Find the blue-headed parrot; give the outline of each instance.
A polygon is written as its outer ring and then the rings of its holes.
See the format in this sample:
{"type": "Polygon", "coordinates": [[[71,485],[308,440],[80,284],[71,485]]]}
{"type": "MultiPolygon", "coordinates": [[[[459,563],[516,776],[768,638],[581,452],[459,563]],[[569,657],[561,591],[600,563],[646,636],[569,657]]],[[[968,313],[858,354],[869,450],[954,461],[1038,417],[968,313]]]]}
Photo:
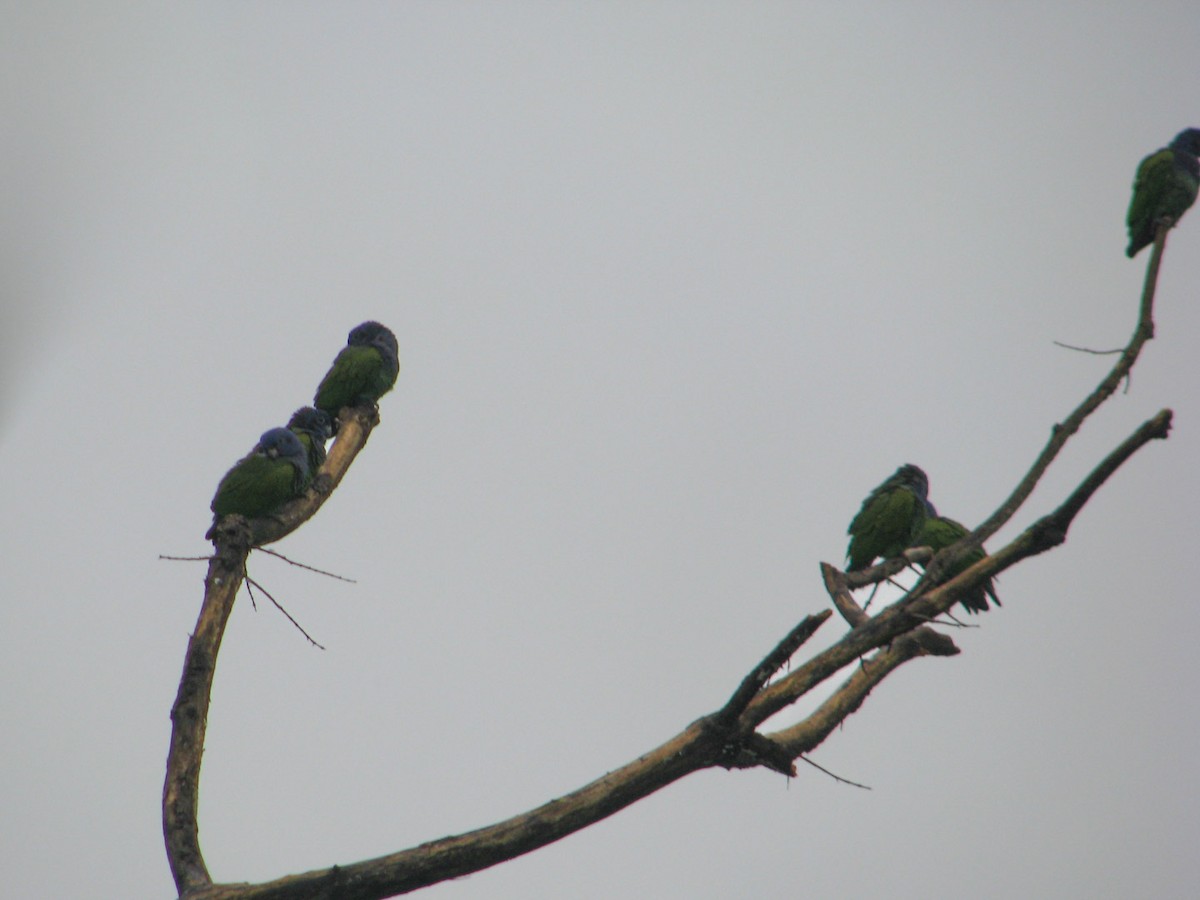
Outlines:
{"type": "Polygon", "coordinates": [[[221,480],[211,503],[215,521],[224,515],[239,514],[248,518],[264,517],[274,512],[287,502],[302,494],[311,480],[307,453],[298,436],[286,428],[272,428],[263,434],[259,442],[251,452],[232,467],[221,480]]]}
{"type": "Polygon", "coordinates": [[[399,372],[398,345],[394,333],[378,322],[368,320],[350,331],[346,347],[340,351],[317,389],[313,405],[335,419],[342,408],[374,403],[394,386],[399,372]]]}
{"type": "Polygon", "coordinates": [[[1130,241],[1126,253],[1132,259],[1142,248],[1154,242],[1159,220],[1168,219],[1173,226],[1193,204],[1200,188],[1200,129],[1190,127],[1177,135],[1169,145],[1144,158],[1138,166],[1133,187],[1133,193],[1127,215],[1127,223],[1130,241]]]}
{"type": "Polygon", "coordinates": [[[899,555],[914,544],[926,517],[926,503],[928,492],[928,479],[924,471],[914,465],[906,464],[871,492],[848,528],[850,539],[847,554],[849,572],[867,568],[878,558],[888,559],[899,555]]]}
{"type": "Polygon", "coordinates": [[[326,455],[325,443],[332,437],[332,420],[326,412],[307,406],[295,411],[289,420],[286,427],[296,434],[305,448],[310,474],[315,477],[317,471],[324,462],[326,455]]]}

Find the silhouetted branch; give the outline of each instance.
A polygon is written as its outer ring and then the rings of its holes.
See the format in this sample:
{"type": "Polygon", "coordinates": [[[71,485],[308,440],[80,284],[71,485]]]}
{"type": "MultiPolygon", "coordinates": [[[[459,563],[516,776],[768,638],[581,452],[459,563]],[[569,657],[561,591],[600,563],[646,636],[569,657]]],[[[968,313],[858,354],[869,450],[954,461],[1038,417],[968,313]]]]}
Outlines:
{"type": "Polygon", "coordinates": [[[996,532],[1017,511],[1068,439],[1129,373],[1144,343],[1153,336],[1152,303],[1166,229],[1160,227],[1148,269],[1137,328],[1116,365],[1091,394],[1052,432],[1051,439],[1008,499],[973,533],[935,556],[928,547],[912,548],[905,555],[850,574],[823,562],[820,573],[834,606],[851,627],[839,640],[775,678],[796,652],[833,614],[828,609],[803,619],[743,677],[723,707],[695,721],[664,744],[567,795],[499,823],[373,859],[292,875],[262,884],[213,884],[200,852],[196,823],[199,771],[212,678],[221,638],[252,548],[288,534],[314,514],[338,483],[377,421],[372,410],[357,410],[347,418],[312,489],[272,518],[249,522],[232,515],[217,525],[201,614],[189,644],[178,695],[172,711],[173,730],[163,802],[164,830],[172,872],[181,895],[194,900],[379,900],[473,873],[540,848],[603,819],[691,773],[708,768],[764,768],[792,776],[800,758],[845,783],[865,787],[834,775],[805,757],[865,702],[871,691],[902,664],[922,656],[952,656],[961,652],[950,638],[929,625],[990,578],[1025,559],[1061,544],[1075,518],[1094,494],[1132,455],[1152,440],[1168,437],[1172,413],[1163,409],[1107,455],[1053,512],[1037,520],[1007,545],[941,584],[941,576],[961,555],[996,532]],[[927,567],[917,584],[897,601],[871,616],[854,601],[852,590],[886,580],[914,563],[927,567]],[[759,730],[766,721],[849,667],[849,676],[804,720],[768,734],[759,730]]]}
{"type": "Polygon", "coordinates": [[[1111,370],[1090,394],[1061,422],[1052,427],[1050,439],[1011,494],[987,519],[962,540],[940,551],[927,568],[922,580],[913,590],[919,592],[928,589],[927,583],[936,583],[944,572],[973,548],[978,547],[1001,528],[1023,504],[1068,440],[1097,408],[1114,393],[1122,380],[1128,377],[1144,345],[1154,337],[1153,309],[1158,273],[1170,223],[1163,222],[1158,225],[1144,281],[1137,321],[1131,338],[1111,370]]]}
{"type": "MultiPolygon", "coordinates": [[[[872,689],[899,666],[920,656],[952,656],[960,652],[950,638],[921,623],[946,610],[977,583],[1025,558],[1061,542],[1071,521],[1097,488],[1143,444],[1167,435],[1171,413],[1163,411],[1110,453],[1058,509],[993,556],[989,556],[950,581],[917,598],[903,598],[873,617],[843,609],[854,626],[843,638],[775,682],[767,681],[831,614],[828,610],[803,620],[745,676],[724,707],[700,719],[666,743],[570,794],[497,824],[374,859],[312,871],[261,884],[209,884],[198,847],[184,842],[173,869],[191,877],[189,898],[208,900],[287,900],[305,898],[336,900],[379,900],[480,870],[545,846],[613,814],[688,774],[710,767],[739,768],[763,767],[794,776],[794,760],[818,747],[839,724],[862,706],[872,689]],[[884,647],[853,670],[849,678],[803,721],[775,733],[760,734],[758,726],[864,655],[884,647]]],[[[839,610],[847,603],[849,577],[825,563],[821,571],[839,610]]],[[[928,548],[921,548],[913,558],[928,558],[928,548]]],[[[194,840],[194,831],[182,831],[194,840]]]]}
{"type": "Polygon", "coordinates": [[[768,736],[794,757],[809,752],[817,747],[850,715],[859,709],[873,688],[895,669],[907,661],[925,655],[952,656],[960,652],[950,639],[928,627],[922,626],[895,639],[888,649],[880,651],[854,670],[850,678],[811,714],[799,723],[768,736]]]}
{"type": "Polygon", "coordinates": [[[254,546],[280,539],[313,516],[340,481],[369,436],[379,417],[374,409],[344,410],[343,425],[313,485],[304,495],[290,503],[273,519],[247,520],[237,515],[224,517],[213,529],[214,550],[205,580],[205,596],[195,630],[189,639],[181,680],[171,712],[172,730],[163,795],[163,828],[168,860],[177,889],[181,894],[212,884],[198,841],[199,778],[213,676],[224,629],[245,574],[248,554],[254,546]]]}
{"type": "Polygon", "coordinates": [[[827,610],[803,620],[749,673],[724,707],[713,716],[719,725],[729,725],[740,716],[752,699],[787,662],[799,647],[808,640],[823,623],[830,617],[831,613],[827,610]]]}
{"type": "Polygon", "coordinates": [[[987,556],[945,583],[927,590],[923,595],[917,594],[917,587],[895,605],[908,612],[931,617],[946,611],[963,597],[992,577],[1025,559],[1045,552],[1063,543],[1074,519],[1098,488],[1105,482],[1138,450],[1153,440],[1167,439],[1174,414],[1165,408],[1141,425],[1094,468],[1057,509],[1037,520],[1011,542],[996,553],[987,556]]]}

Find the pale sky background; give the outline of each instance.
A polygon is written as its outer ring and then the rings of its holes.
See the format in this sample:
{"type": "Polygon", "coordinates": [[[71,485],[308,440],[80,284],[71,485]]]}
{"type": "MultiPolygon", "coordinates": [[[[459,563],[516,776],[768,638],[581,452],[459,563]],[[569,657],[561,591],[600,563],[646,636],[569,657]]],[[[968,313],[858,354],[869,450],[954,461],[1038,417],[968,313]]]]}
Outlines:
{"type": "MultiPolygon", "coordinates": [[[[203,565],[156,558],[205,553],[210,497],[224,470],[306,401],[354,324],[376,317],[397,332],[403,369],[369,445],[325,509],[276,549],[359,581],[337,584],[258,554],[250,569],[329,650],[314,651],[274,608],[238,600],[219,661],[201,786],[201,845],[216,880],[255,881],[372,856],[491,823],[565,793],[637,756],[723,703],[740,678],[800,617],[827,607],[817,563],[843,559],[846,526],[866,492],[905,461],[924,466],[941,512],[975,525],[1001,501],[1060,420],[1112,363],[1052,345],[1121,346],[1132,329],[1146,258],[1125,259],[1124,213],[1137,160],[1200,119],[1200,9],[1181,3],[1034,4],[358,3],[6,4],[1,35],[0,459],[3,463],[0,847],[6,897],[163,899],[174,895],[161,841],[160,798],[172,700],[202,596],[203,565]]],[[[1171,440],[1146,447],[1085,509],[1063,547],[1001,577],[1003,608],[956,637],[962,656],[908,663],[813,758],[874,790],[847,788],[804,766],[792,782],[769,772],[702,772],[549,849],[422,893],[430,898],[1027,897],[1194,897],[1200,823],[1196,555],[1200,212],[1171,235],[1160,284],[1157,332],[1131,382],[1075,440],[1002,540],[1054,506],[1106,451],[1164,405],[1178,414],[1171,440]]],[[[843,633],[835,618],[818,645],[843,633]]]]}

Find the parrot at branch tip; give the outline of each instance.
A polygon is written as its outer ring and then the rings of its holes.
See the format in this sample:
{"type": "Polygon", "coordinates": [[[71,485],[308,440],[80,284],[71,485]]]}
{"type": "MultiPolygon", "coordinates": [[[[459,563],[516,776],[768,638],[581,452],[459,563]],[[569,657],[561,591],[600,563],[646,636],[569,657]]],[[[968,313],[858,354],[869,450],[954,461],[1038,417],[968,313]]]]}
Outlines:
{"type": "MultiPolygon", "coordinates": [[[[914,546],[928,546],[936,553],[969,535],[969,530],[956,520],[938,516],[936,509],[927,502],[927,516],[914,546]]],[[[993,579],[989,578],[959,602],[970,613],[989,611],[988,597],[992,600],[998,608],[1001,604],[994,590],[993,579]]],[[[943,581],[948,581],[986,557],[986,551],[980,546],[965,554],[943,577],[943,581]]]]}
{"type": "Polygon", "coordinates": [[[1173,226],[1193,204],[1200,189],[1200,135],[1200,128],[1188,128],[1178,134],[1169,145],[1145,157],[1138,166],[1133,185],[1133,192],[1127,215],[1127,224],[1130,240],[1126,253],[1131,259],[1143,248],[1153,243],[1160,220],[1168,218],[1173,226]]]}
{"type": "Polygon", "coordinates": [[[315,476],[317,471],[324,462],[326,457],[325,443],[332,437],[332,420],[326,412],[307,406],[295,411],[289,420],[286,427],[296,434],[305,448],[310,475],[315,476]]]}
{"type": "Polygon", "coordinates": [[[341,350],[317,389],[313,406],[327,413],[333,421],[342,407],[362,405],[375,402],[394,387],[399,372],[398,343],[392,331],[376,321],[366,321],[350,331],[346,347],[341,350]]]}
{"type": "Polygon", "coordinates": [[[871,492],[864,501],[860,510],[851,522],[847,532],[850,536],[847,554],[849,572],[867,568],[878,558],[888,559],[899,555],[913,545],[925,521],[928,490],[928,479],[924,471],[914,465],[906,464],[871,492]]]}
{"type": "Polygon", "coordinates": [[[211,503],[215,523],[224,515],[239,514],[248,518],[264,517],[274,512],[287,502],[301,495],[312,480],[307,454],[299,437],[287,428],[272,428],[263,434],[254,449],[230,469],[221,480],[211,503]]]}

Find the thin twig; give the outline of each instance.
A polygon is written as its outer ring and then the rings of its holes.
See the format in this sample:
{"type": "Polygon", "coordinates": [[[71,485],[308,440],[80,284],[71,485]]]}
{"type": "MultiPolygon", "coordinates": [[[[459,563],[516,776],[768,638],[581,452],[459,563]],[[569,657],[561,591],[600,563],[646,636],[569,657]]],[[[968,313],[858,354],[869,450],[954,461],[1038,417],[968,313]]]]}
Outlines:
{"type": "Polygon", "coordinates": [[[157,558],[161,560],[176,561],[209,561],[213,559],[212,555],[188,557],[159,554],[157,558]]]}
{"type": "Polygon", "coordinates": [[[816,763],[805,755],[801,754],[798,758],[822,772],[838,782],[866,790],[873,790],[870,786],[852,781],[837,775],[824,767],[816,763]]]}
{"type": "Polygon", "coordinates": [[[1054,339],[1053,344],[1062,348],[1078,352],[1096,355],[1113,355],[1122,353],[1125,348],[1118,348],[1106,350],[1099,350],[1067,344],[1054,339]]]}
{"type": "Polygon", "coordinates": [[[254,593],[253,587],[256,583],[251,580],[248,575],[248,570],[244,568],[243,571],[243,579],[246,585],[248,596],[252,605],[252,609],[257,613],[257,605],[254,593]]]}
{"type": "Polygon", "coordinates": [[[325,650],[326,648],[310,636],[307,632],[270,593],[259,583],[246,574],[245,579],[248,589],[252,587],[256,588],[262,592],[276,607],[304,636],[310,643],[321,650],[325,650]]]}
{"type": "Polygon", "coordinates": [[[961,628],[976,628],[980,627],[979,625],[960,622],[948,613],[945,614],[950,618],[950,622],[937,616],[928,616],[912,611],[911,615],[915,618],[929,625],[940,625],[948,627],[961,628]]]}
{"type": "MultiPolygon", "coordinates": [[[[873,586],[866,600],[863,604],[862,609],[864,613],[869,609],[875,597],[880,586],[884,582],[876,582],[873,586]]],[[[886,580],[890,582],[890,578],[886,580]]]]}
{"type": "Polygon", "coordinates": [[[354,579],[323,570],[291,559],[276,551],[266,547],[260,547],[256,549],[278,558],[293,566],[297,567],[344,582],[355,584],[358,582],[354,579]]]}
{"type": "Polygon", "coordinates": [[[985,541],[1009,521],[1023,504],[1068,440],[1103,402],[1116,391],[1122,380],[1127,378],[1143,347],[1154,336],[1153,305],[1159,268],[1169,226],[1160,223],[1145,277],[1137,321],[1129,342],[1110,371],[1087,397],[1060,423],[1053,426],[1051,437],[1028,471],[1005,501],[981,524],[961,540],[939,552],[910,593],[914,597],[927,592],[955,562],[985,541]]]}

